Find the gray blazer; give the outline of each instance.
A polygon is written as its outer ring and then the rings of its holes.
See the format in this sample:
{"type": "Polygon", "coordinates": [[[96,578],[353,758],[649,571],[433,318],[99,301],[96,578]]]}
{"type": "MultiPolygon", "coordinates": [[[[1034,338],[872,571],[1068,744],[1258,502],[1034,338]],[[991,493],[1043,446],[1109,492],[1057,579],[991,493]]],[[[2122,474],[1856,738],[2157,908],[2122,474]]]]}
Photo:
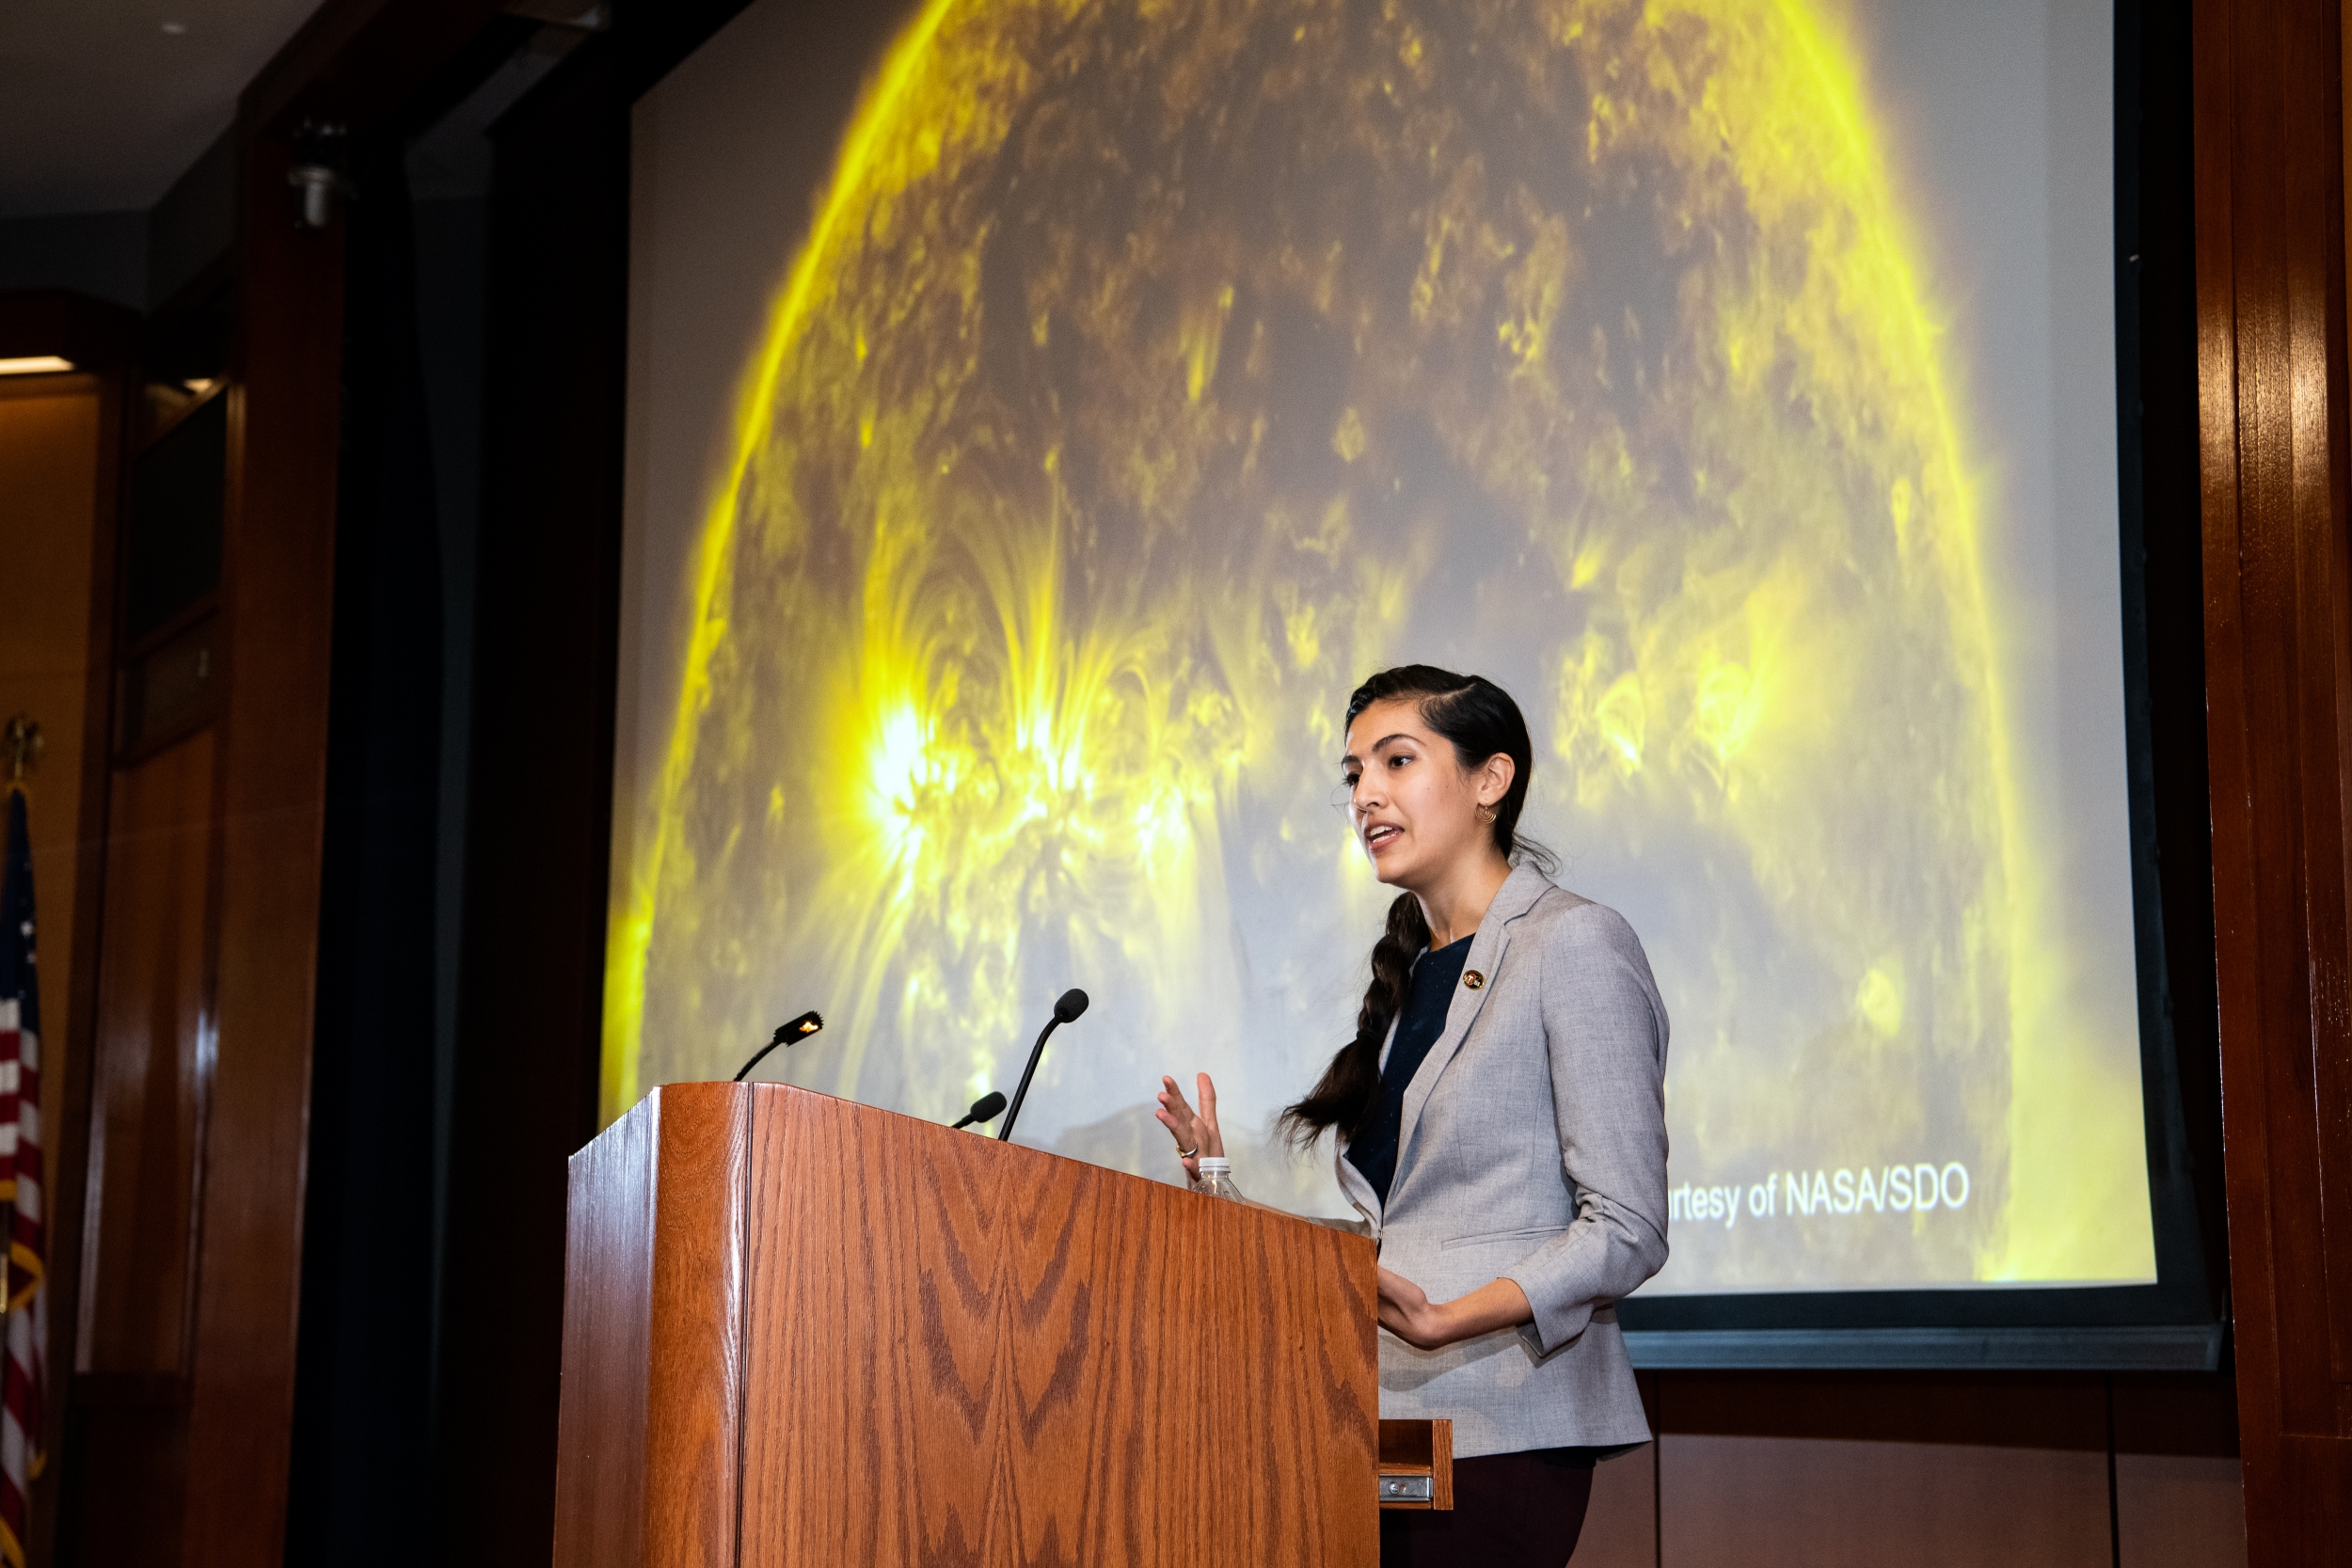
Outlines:
{"type": "Polygon", "coordinates": [[[1341,1148],[1339,1180],[1381,1247],[1381,1264],[1418,1283],[1434,1302],[1454,1299],[1502,1276],[1519,1284],[1534,1308],[1533,1323],[1425,1353],[1380,1334],[1381,1416],[1391,1418],[1452,1418],[1459,1457],[1553,1447],[1638,1445],[1650,1435],[1613,1304],[1654,1275],[1667,1259],[1666,1133],[1661,1104],[1669,1022],[1639,940],[1616,911],[1555,887],[1536,870],[1521,865],[1503,883],[1475,936],[1443,1030],[1404,1096],[1397,1170],[1385,1208],[1341,1148]]]}

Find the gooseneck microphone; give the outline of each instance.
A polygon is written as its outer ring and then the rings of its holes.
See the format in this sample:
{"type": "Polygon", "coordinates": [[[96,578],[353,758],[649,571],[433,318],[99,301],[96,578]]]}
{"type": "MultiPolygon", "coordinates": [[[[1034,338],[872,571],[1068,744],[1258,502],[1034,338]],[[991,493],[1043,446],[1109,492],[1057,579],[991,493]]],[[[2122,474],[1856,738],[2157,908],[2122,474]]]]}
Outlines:
{"type": "Polygon", "coordinates": [[[973,1103],[964,1117],[952,1125],[952,1130],[992,1120],[1004,1111],[1007,1103],[1005,1096],[999,1091],[992,1091],[973,1103]]]}
{"type": "Polygon", "coordinates": [[[997,1141],[1009,1141],[1047,1038],[1058,1025],[1074,1021],[1087,1010],[1089,999],[1082,990],[1073,988],[1065,992],[1055,1005],[1052,1018],[1038,1037],[1011,1101],[997,1132],[997,1141]]]}
{"type": "Polygon", "coordinates": [[[823,1020],[818,1011],[810,1010],[778,1027],[766,1046],[754,1055],[734,1077],[733,1082],[741,1082],[755,1066],[780,1045],[788,1046],[820,1030],[823,1026],[823,1020]]]}

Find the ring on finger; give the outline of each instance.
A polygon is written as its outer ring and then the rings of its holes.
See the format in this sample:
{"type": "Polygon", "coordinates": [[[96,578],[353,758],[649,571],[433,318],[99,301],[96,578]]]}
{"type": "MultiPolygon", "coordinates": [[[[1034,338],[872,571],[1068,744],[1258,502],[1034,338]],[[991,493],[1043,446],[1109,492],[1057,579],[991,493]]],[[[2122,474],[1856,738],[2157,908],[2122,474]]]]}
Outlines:
{"type": "Polygon", "coordinates": [[[1180,1159],[1189,1159],[1198,1154],[1198,1146],[1193,1148],[1179,1148],[1177,1152],[1180,1159]]]}

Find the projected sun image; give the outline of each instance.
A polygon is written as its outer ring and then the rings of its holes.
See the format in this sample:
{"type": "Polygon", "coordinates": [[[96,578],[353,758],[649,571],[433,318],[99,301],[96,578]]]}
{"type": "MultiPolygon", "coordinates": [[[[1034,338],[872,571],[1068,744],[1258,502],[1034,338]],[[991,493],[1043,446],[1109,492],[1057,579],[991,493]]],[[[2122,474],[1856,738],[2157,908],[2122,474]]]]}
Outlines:
{"type": "MultiPolygon", "coordinates": [[[[1082,983],[1096,1008],[1057,1040],[1024,1120],[1025,1141],[1170,1176],[1142,1105],[1158,1074],[1216,1062],[1249,1190],[1278,1201],[1325,1180],[1264,1146],[1266,1124],[1346,1034],[1383,899],[1329,803],[1346,691],[1380,665],[1417,658],[1491,673],[1518,694],[1538,736],[1531,827],[1565,854],[1564,882],[1652,889],[1642,927],[1675,1019],[1669,1093],[1677,1227],[1667,1290],[1969,1281],[2064,1272],[2147,1273],[2145,1224],[2088,1253],[2021,1203],[2016,1094],[2032,1074],[2043,958],[2017,910],[2034,846],[2015,806],[1961,416],[1848,43],[1801,0],[1033,4],[932,4],[878,65],[803,250],[788,259],[755,361],[709,372],[740,380],[730,467],[715,476],[691,582],[673,737],[616,909],[608,994],[607,1115],[659,1081],[725,1075],[779,1018],[818,1004],[830,1027],[792,1058],[795,1081],[935,1117],[1012,1079],[1054,994],[1082,983]]],[[[2044,1138],[2034,1180],[2110,1153],[2093,1134],[2072,1155],[2044,1138]]]]}

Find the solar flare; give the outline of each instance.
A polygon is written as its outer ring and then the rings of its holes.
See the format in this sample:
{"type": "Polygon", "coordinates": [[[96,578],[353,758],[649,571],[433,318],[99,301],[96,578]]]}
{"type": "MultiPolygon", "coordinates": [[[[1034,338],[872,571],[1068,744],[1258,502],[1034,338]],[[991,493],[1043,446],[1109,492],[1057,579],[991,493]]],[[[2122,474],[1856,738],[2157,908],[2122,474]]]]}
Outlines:
{"type": "Polygon", "coordinates": [[[1530,826],[1566,853],[1565,884],[1637,877],[1657,893],[1642,928],[1675,1018],[1668,1105],[1681,1229],[1663,1290],[2152,1276],[2137,1082],[2082,1067],[2075,1033],[2137,1027],[2074,1007],[2037,879],[2055,830],[2021,801],[1983,566],[1969,423],[1855,59],[1833,15],[1797,0],[1075,4],[935,0],[879,62],[749,364],[710,367],[740,388],[691,573],[671,739],[616,894],[608,971],[605,1115],[657,1083],[731,1071],[735,1046],[812,1003],[833,1022],[796,1080],[858,1096],[887,1057],[915,1113],[950,1117],[1017,1069],[1047,1000],[1080,982],[1098,1007],[1057,1040],[1024,1129],[1057,1099],[1097,1130],[1072,1150],[1119,1162],[1159,1072],[1188,1069],[1203,1038],[1232,1040],[1248,1065],[1224,1083],[1245,1186],[1276,1200],[1314,1181],[1265,1146],[1265,1125],[1345,1035],[1383,897],[1329,804],[1345,693],[1371,670],[1411,659],[1481,670],[1515,690],[1537,736],[1530,826]],[[785,965],[829,989],[779,988],[785,965]]]}

